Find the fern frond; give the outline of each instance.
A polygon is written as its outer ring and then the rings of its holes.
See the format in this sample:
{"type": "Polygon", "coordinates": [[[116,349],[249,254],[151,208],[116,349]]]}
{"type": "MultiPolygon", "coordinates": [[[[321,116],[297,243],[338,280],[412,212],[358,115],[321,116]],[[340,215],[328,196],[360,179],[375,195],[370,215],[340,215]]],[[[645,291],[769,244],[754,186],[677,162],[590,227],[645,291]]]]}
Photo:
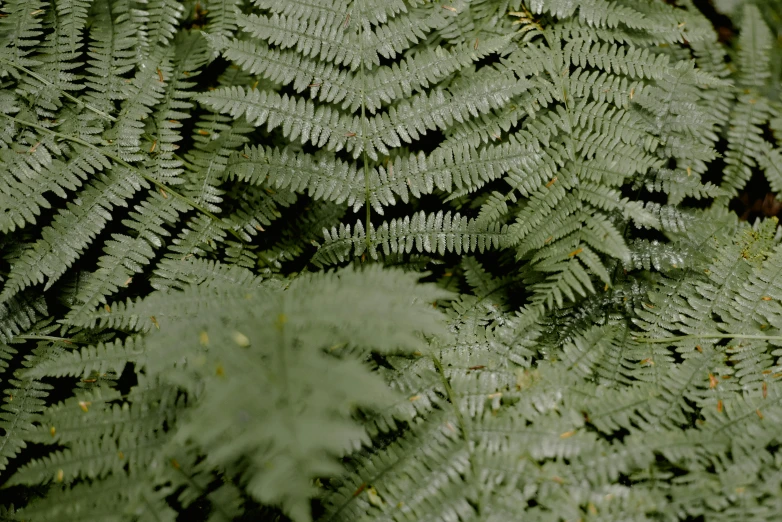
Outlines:
{"type": "Polygon", "coordinates": [[[638,185],[651,192],[661,192],[667,194],[670,205],[678,205],[686,196],[697,199],[708,198],[714,198],[724,195],[722,191],[710,182],[702,183],[700,176],[687,169],[681,170],[660,169],[652,172],[653,176],[646,177],[638,181],[638,185]]]}
{"type": "Polygon", "coordinates": [[[242,0],[208,0],[204,5],[203,9],[206,13],[207,22],[204,29],[210,34],[217,36],[234,35],[237,29],[237,10],[242,4],[242,0]]]}
{"type": "Polygon", "coordinates": [[[80,204],[70,204],[67,210],[59,212],[52,224],[41,232],[43,237],[27,248],[16,261],[2,292],[0,300],[6,300],[30,285],[42,282],[47,278],[46,288],[50,287],[79,256],[84,249],[103,228],[110,217],[110,210],[116,206],[125,206],[127,199],[147,184],[136,173],[128,169],[117,167],[93,182],[83,191],[80,204]]]}
{"type": "Polygon", "coordinates": [[[437,252],[441,254],[447,252],[466,253],[499,247],[506,233],[505,228],[495,224],[479,227],[476,222],[458,214],[440,212],[428,215],[422,212],[405,218],[382,223],[377,229],[373,226],[369,233],[368,241],[362,224],[358,221],[352,233],[349,226],[340,225],[339,229],[324,230],[325,244],[321,246],[313,259],[313,263],[320,264],[340,262],[352,255],[359,257],[366,252],[374,259],[378,257],[378,248],[382,249],[384,255],[401,252],[437,252]]]}
{"type": "Polygon", "coordinates": [[[174,38],[182,19],[184,13],[184,9],[181,3],[171,0],[150,0],[146,8],[148,18],[145,25],[147,30],[144,35],[143,42],[144,47],[148,49],[147,54],[153,54],[158,47],[165,47],[169,45],[174,38]]]}
{"type": "Polygon", "coordinates": [[[345,212],[344,207],[334,205],[326,203],[314,203],[307,211],[299,215],[286,232],[284,237],[268,250],[263,250],[262,257],[274,266],[266,268],[279,268],[283,262],[291,261],[302,255],[308,246],[319,247],[318,241],[323,239],[323,228],[327,229],[337,226],[343,217],[345,212]]]}
{"type": "Polygon", "coordinates": [[[538,14],[547,12],[559,18],[568,18],[575,15],[576,10],[581,21],[591,26],[613,28],[623,24],[633,29],[644,29],[648,27],[645,18],[642,13],[634,9],[604,0],[587,0],[578,4],[573,3],[566,0],[531,0],[529,5],[532,12],[538,14]]]}
{"type": "Polygon", "coordinates": [[[62,105],[62,96],[74,98],[66,93],[80,89],[77,82],[81,77],[73,72],[80,64],[74,60],[81,54],[81,32],[85,27],[89,1],[80,0],[75,2],[67,2],[61,5],[51,6],[42,14],[43,9],[38,11],[38,15],[42,18],[45,37],[40,47],[41,52],[35,55],[35,65],[28,69],[18,62],[9,64],[22,74],[17,85],[18,92],[26,96],[40,116],[52,117],[62,105]]]}
{"type": "Polygon", "coordinates": [[[583,40],[573,40],[563,49],[565,60],[578,67],[584,67],[588,65],[609,73],[621,74],[632,78],[645,79],[662,79],[669,69],[669,57],[664,54],[654,54],[647,49],[621,47],[617,45],[583,40]]]}
{"type": "Polygon", "coordinates": [[[145,342],[143,338],[129,337],[124,341],[116,341],[89,346],[69,351],[60,351],[25,372],[25,376],[29,378],[58,377],[70,376],[88,378],[94,374],[101,375],[110,372],[117,376],[121,375],[126,364],[132,363],[136,365],[136,370],[140,371],[144,365],[145,342]]]}
{"type": "Polygon", "coordinates": [[[88,103],[105,111],[112,111],[111,101],[125,99],[125,75],[135,68],[136,52],[134,48],[139,44],[140,27],[131,16],[131,4],[125,0],[113,0],[105,2],[92,2],[91,7],[91,21],[89,37],[89,47],[85,83],[88,89],[86,96],[88,103]]]}
{"type": "MultiPolygon", "coordinates": [[[[370,267],[360,272],[350,270],[335,274],[298,278],[285,292],[266,289],[255,291],[242,286],[219,284],[214,288],[188,287],[190,314],[199,309],[205,295],[219,296],[220,305],[186,320],[172,320],[171,300],[181,313],[185,297],[165,292],[117,310],[127,317],[137,317],[155,309],[161,329],[147,339],[147,372],[166,376],[189,390],[198,381],[206,386],[189,422],[177,428],[176,440],[193,440],[201,447],[220,448],[209,453],[209,465],[224,466],[250,455],[245,475],[251,496],[268,503],[279,502],[293,516],[305,521],[309,515],[309,477],[335,470],[331,457],[365,438],[362,429],[349,420],[350,404],[384,405],[385,385],[356,360],[334,357],[324,350],[347,343],[380,352],[426,350],[428,345],[416,332],[423,331],[431,335],[446,334],[430,301],[451,295],[433,287],[414,287],[416,275],[370,267]],[[206,359],[204,365],[178,370],[174,367],[181,356],[170,349],[173,338],[191,340],[206,359]],[[292,467],[308,470],[298,482],[279,481],[280,473],[288,477],[292,467]],[[261,386],[270,400],[256,401],[256,395],[246,393],[247,386],[261,386]],[[343,311],[351,307],[359,320],[344,321],[343,311]],[[291,437],[307,444],[294,447],[287,444],[291,437]],[[321,429],[313,432],[311,422],[316,418],[321,429]],[[342,405],[333,403],[334,396],[345,397],[342,405]],[[231,329],[219,328],[223,321],[231,321],[231,329]],[[258,346],[262,353],[246,349],[248,345],[258,346]],[[272,373],[263,370],[271,363],[276,370],[272,373]],[[234,437],[235,425],[245,435],[234,437]],[[293,405],[308,405],[303,409],[290,410],[293,405]],[[334,313],[325,312],[327,302],[334,313]],[[292,420],[278,423],[283,416],[292,420]],[[250,366],[258,371],[244,372],[250,366]],[[411,296],[417,297],[411,307],[411,296]],[[273,461],[273,467],[263,465],[273,461]]],[[[71,454],[56,454],[49,460],[21,469],[15,480],[41,480],[44,466],[60,466],[67,478],[75,473],[59,462],[71,454]]],[[[98,474],[110,464],[99,461],[94,468],[98,474]]],[[[83,453],[103,454],[102,449],[84,448],[83,453]]]]}
{"type": "Polygon", "coordinates": [[[147,517],[162,522],[175,522],[177,513],[165,502],[165,497],[170,491],[169,487],[155,488],[156,484],[150,481],[150,473],[141,471],[136,473],[117,473],[98,481],[79,483],[71,487],[52,487],[46,497],[33,499],[24,509],[24,517],[32,522],[66,522],[82,516],[98,519],[122,521],[129,521],[136,517],[147,517]]]}
{"type": "Polygon", "coordinates": [[[183,290],[188,287],[196,285],[208,287],[209,286],[231,284],[239,286],[258,287],[262,281],[249,270],[237,266],[225,265],[218,262],[196,258],[182,260],[164,259],[156,266],[155,275],[151,283],[156,290],[166,291],[172,289],[183,290]]]}
{"type": "Polygon", "coordinates": [[[207,35],[210,44],[227,58],[238,64],[251,74],[259,74],[271,81],[292,85],[298,93],[308,91],[312,98],[317,97],[321,102],[340,103],[342,108],[355,111],[364,106],[372,115],[385,103],[390,103],[410,95],[440,81],[461,68],[503,49],[508,43],[508,38],[496,38],[486,42],[477,50],[471,45],[463,45],[447,51],[440,47],[433,50],[425,49],[418,53],[390,66],[382,66],[368,73],[363,80],[368,86],[358,91],[356,74],[304,57],[292,51],[284,51],[257,44],[253,41],[212,37],[207,35]]]}
{"type": "Polygon", "coordinates": [[[274,13],[270,16],[253,14],[236,18],[240,28],[254,37],[278,46],[282,49],[293,48],[304,56],[343,65],[355,70],[361,62],[379,64],[377,55],[363,50],[357,41],[357,37],[353,31],[347,31],[344,23],[346,18],[331,12],[324,17],[310,22],[289,16],[274,13]]]}
{"type": "Polygon", "coordinates": [[[228,226],[222,222],[217,222],[207,217],[198,215],[189,220],[177,238],[173,239],[165,256],[170,259],[179,259],[184,260],[197,255],[201,256],[214,251],[218,244],[223,242],[227,235],[228,226]]]}
{"type": "Polygon", "coordinates": [[[640,228],[650,228],[675,233],[684,231],[693,220],[693,216],[673,205],[663,205],[652,202],[647,202],[644,206],[631,204],[627,206],[626,211],[634,223],[640,228]]]}
{"type": "Polygon", "coordinates": [[[117,155],[127,162],[134,162],[144,159],[144,155],[140,154],[141,144],[141,136],[144,132],[144,121],[151,114],[153,106],[160,102],[163,98],[165,93],[165,78],[171,78],[172,72],[171,59],[174,49],[169,49],[166,53],[156,52],[139,64],[139,71],[134,77],[130,84],[132,88],[123,89],[123,102],[115,125],[105,135],[117,155]]]}
{"type": "Polygon", "coordinates": [[[30,292],[23,292],[0,304],[0,342],[6,343],[10,341],[19,334],[31,328],[33,324],[40,319],[49,315],[46,302],[40,295],[33,296],[30,292]]]}
{"type": "Polygon", "coordinates": [[[764,170],[765,176],[770,186],[771,190],[777,193],[782,192],[782,149],[778,148],[773,148],[765,142],[761,148],[761,153],[757,160],[760,167],[764,170]]]}
{"type": "Polygon", "coordinates": [[[14,457],[25,447],[28,434],[34,427],[34,423],[38,415],[45,407],[45,400],[53,386],[33,379],[11,379],[4,398],[4,403],[0,409],[0,427],[3,431],[0,441],[0,472],[8,467],[9,460],[14,457]]]}
{"type": "Polygon", "coordinates": [[[281,209],[289,207],[298,201],[298,194],[285,190],[275,190],[265,186],[254,186],[238,185],[231,191],[230,198],[235,201],[238,208],[227,218],[234,230],[245,232],[245,240],[258,235],[265,230],[264,227],[269,226],[275,221],[282,217],[281,209]]]}
{"type": "Polygon", "coordinates": [[[70,203],[67,209],[58,213],[51,225],[43,229],[41,239],[28,246],[14,263],[13,268],[0,295],[0,300],[4,301],[30,285],[46,281],[46,288],[50,287],[81,254],[86,247],[103,228],[111,217],[110,212],[116,206],[126,206],[126,200],[147,184],[134,171],[120,167],[116,167],[90,184],[82,192],[79,204],[70,203]]]}
{"type": "Polygon", "coordinates": [[[74,305],[66,317],[66,321],[77,322],[85,314],[90,313],[97,305],[107,303],[107,297],[119,290],[132,284],[134,275],[139,274],[155,255],[155,249],[162,245],[163,239],[170,234],[163,226],[175,223],[179,214],[188,210],[171,197],[167,198],[153,191],[147,198],[136,206],[126,222],[134,236],[129,236],[122,234],[113,234],[112,239],[107,241],[104,250],[105,255],[98,260],[98,269],[88,275],[80,287],[75,298],[78,304],[74,305]]]}
{"type": "MultiPolygon", "coordinates": [[[[197,35],[179,32],[174,40],[175,50],[170,79],[163,76],[165,83],[165,90],[161,99],[151,116],[151,121],[146,121],[145,130],[152,142],[147,150],[149,156],[145,162],[145,168],[150,175],[170,186],[181,183],[182,161],[174,154],[183,138],[180,133],[182,121],[190,118],[189,110],[193,109],[193,93],[188,90],[195,86],[201,68],[207,61],[207,49],[205,41],[197,35]]],[[[166,73],[161,69],[158,74],[158,80],[166,73]]]]}
{"type": "Polygon", "coordinates": [[[764,98],[758,98],[756,94],[741,94],[730,116],[732,124],[728,131],[728,147],[725,160],[726,165],[721,188],[730,194],[735,195],[744,187],[751,177],[753,169],[756,165],[756,158],[761,157],[764,143],[761,126],[768,120],[768,105],[764,98]]]}
{"type": "MultiPolygon", "coordinates": [[[[529,284],[535,294],[532,300],[532,305],[544,305],[551,309],[555,304],[560,307],[564,304],[564,297],[572,301],[576,301],[576,294],[584,297],[589,293],[594,293],[594,287],[591,280],[591,276],[584,265],[590,268],[600,268],[602,264],[597,256],[588,248],[580,247],[580,257],[573,256],[569,259],[561,255],[558,251],[549,259],[534,266],[536,274],[525,282],[529,284]]],[[[607,276],[607,270],[603,267],[601,271],[604,278],[607,276]]]]}
{"type": "Polygon", "coordinates": [[[654,240],[637,239],[632,242],[628,245],[630,252],[630,257],[625,266],[631,266],[637,269],[652,270],[667,272],[673,269],[679,269],[690,268],[693,263],[693,252],[676,244],[664,243],[654,240]]]}
{"type": "Polygon", "coordinates": [[[53,144],[50,137],[43,137],[36,148],[34,144],[26,148],[26,154],[15,153],[10,148],[0,153],[0,160],[10,175],[0,178],[0,208],[4,211],[0,215],[0,230],[7,232],[12,231],[29,223],[35,223],[43,208],[50,208],[51,204],[46,196],[50,191],[63,198],[67,196],[66,190],[76,190],[90,176],[110,165],[106,157],[94,150],[76,145],[67,158],[67,163],[56,157],[63,150],[53,144]]]}
{"type": "Polygon", "coordinates": [[[414,9],[404,17],[385,18],[385,23],[358,35],[351,25],[349,14],[366,18],[369,23],[372,18],[371,12],[364,5],[359,12],[345,13],[331,9],[324,12],[322,17],[306,19],[284,14],[273,13],[269,16],[252,14],[238,18],[238,26],[253,36],[283,48],[295,48],[297,52],[305,56],[349,67],[354,70],[362,63],[366,65],[379,65],[379,55],[385,58],[392,58],[423,39],[431,29],[441,24],[443,20],[437,9],[423,8],[414,9]]]}
{"type": "Polygon", "coordinates": [[[108,437],[98,441],[92,440],[74,442],[69,449],[58,451],[22,466],[8,481],[9,485],[61,482],[69,484],[80,478],[103,478],[109,475],[120,475],[127,466],[130,473],[138,473],[154,463],[165,441],[165,437],[148,437],[123,437],[119,443],[108,437]]]}
{"type": "Polygon", "coordinates": [[[743,9],[741,32],[738,42],[739,51],[738,56],[740,68],[739,81],[744,88],[759,88],[763,87],[770,75],[770,53],[772,46],[772,35],[761,14],[757,7],[751,3],[745,3],[743,9]]]}
{"type": "MultiPolygon", "coordinates": [[[[44,12],[45,2],[41,1],[28,2],[23,0],[4,2],[2,9],[4,17],[0,17],[0,35],[2,35],[2,45],[0,46],[3,50],[0,56],[7,63],[29,67],[37,64],[35,60],[28,57],[34,47],[38,44],[43,33],[40,15],[44,12]]],[[[4,66],[0,71],[7,72],[4,66]]]]}
{"type": "Polygon", "coordinates": [[[287,149],[281,150],[269,147],[246,147],[242,154],[235,154],[230,158],[225,177],[257,185],[266,184],[271,187],[280,188],[296,192],[302,192],[306,189],[311,197],[340,204],[345,203],[356,210],[364,205],[365,193],[363,182],[364,173],[359,171],[355,165],[343,162],[331,155],[323,155],[317,157],[304,153],[297,153],[287,149]]]}
{"type": "Polygon", "coordinates": [[[356,147],[349,139],[356,136],[361,127],[355,118],[347,117],[328,107],[322,106],[318,108],[311,102],[267,91],[253,90],[248,91],[241,87],[233,86],[216,89],[201,97],[201,101],[218,112],[229,114],[235,118],[243,116],[252,124],[256,126],[266,124],[268,130],[283,125],[283,133],[292,140],[298,139],[304,143],[309,142],[319,147],[325,147],[331,150],[340,150],[345,147],[349,152],[356,147]]]}

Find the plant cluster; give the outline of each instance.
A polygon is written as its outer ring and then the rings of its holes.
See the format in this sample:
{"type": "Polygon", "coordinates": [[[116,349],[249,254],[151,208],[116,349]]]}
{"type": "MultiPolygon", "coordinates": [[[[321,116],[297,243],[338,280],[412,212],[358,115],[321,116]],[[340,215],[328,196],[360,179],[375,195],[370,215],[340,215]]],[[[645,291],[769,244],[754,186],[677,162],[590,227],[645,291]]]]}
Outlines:
{"type": "Polygon", "coordinates": [[[737,201],[782,190],[782,22],[775,1],[722,0],[730,26],[718,29],[695,0],[1,0],[0,10],[0,521],[349,521],[772,520],[782,517],[782,234],[775,216],[739,219],[737,201]]]}

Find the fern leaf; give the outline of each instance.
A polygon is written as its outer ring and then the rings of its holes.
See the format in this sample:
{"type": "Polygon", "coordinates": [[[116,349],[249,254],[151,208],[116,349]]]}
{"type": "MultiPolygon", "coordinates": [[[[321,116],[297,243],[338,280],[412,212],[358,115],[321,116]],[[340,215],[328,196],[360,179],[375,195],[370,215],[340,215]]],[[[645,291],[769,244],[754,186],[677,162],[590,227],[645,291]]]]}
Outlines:
{"type": "Polygon", "coordinates": [[[653,177],[651,176],[639,181],[638,185],[643,185],[649,192],[662,192],[667,194],[671,205],[679,204],[686,197],[691,197],[696,199],[720,197],[724,193],[717,187],[709,182],[702,183],[700,177],[688,169],[680,170],[660,169],[653,172],[653,177]]]}
{"type": "Polygon", "coordinates": [[[131,520],[135,517],[145,517],[161,522],[175,522],[177,513],[164,501],[169,488],[165,487],[155,489],[156,484],[150,480],[150,474],[142,472],[138,473],[124,473],[114,474],[99,481],[77,484],[72,487],[52,487],[46,497],[33,499],[24,509],[24,517],[33,522],[65,522],[77,517],[84,516],[96,519],[124,521],[131,520]]]}
{"type": "Polygon", "coordinates": [[[260,283],[260,279],[248,270],[237,266],[227,265],[202,259],[189,259],[185,260],[163,259],[156,267],[155,276],[152,281],[153,287],[157,290],[165,291],[173,288],[182,290],[192,285],[206,286],[231,284],[239,286],[257,287],[260,283]]]}
{"type": "Polygon", "coordinates": [[[752,174],[752,170],[756,165],[756,160],[762,153],[764,143],[761,126],[768,118],[768,106],[763,98],[758,99],[755,94],[743,94],[739,96],[738,102],[731,113],[732,124],[728,131],[728,150],[725,155],[726,166],[721,187],[725,191],[732,195],[737,194],[749,180],[752,174]]]}
{"type": "Polygon", "coordinates": [[[42,282],[47,278],[46,289],[51,286],[81,254],[86,247],[104,227],[111,217],[110,211],[116,206],[126,206],[126,200],[147,184],[136,173],[126,168],[116,167],[91,183],[84,189],[78,202],[69,204],[68,209],[59,212],[50,226],[43,229],[41,238],[27,247],[16,261],[0,296],[0,300],[4,301],[30,285],[42,282]]]}
{"type": "Polygon", "coordinates": [[[566,18],[574,16],[576,10],[581,21],[591,26],[613,28],[623,24],[635,29],[646,28],[645,17],[639,12],[629,7],[621,6],[607,0],[588,0],[579,4],[575,4],[566,0],[531,0],[530,9],[536,13],[548,12],[559,18],[566,18]]]}
{"type": "Polygon", "coordinates": [[[693,253],[686,248],[682,248],[678,245],[662,243],[643,239],[638,239],[629,244],[630,254],[630,259],[627,261],[626,266],[631,266],[637,269],[650,270],[654,269],[660,271],[666,272],[678,268],[688,268],[692,266],[693,253]]]}
{"type": "MultiPolygon", "coordinates": [[[[347,343],[382,352],[426,349],[427,344],[416,333],[421,330],[431,335],[445,335],[438,313],[427,303],[451,295],[431,287],[414,287],[416,274],[390,273],[378,268],[297,279],[285,292],[254,291],[238,286],[223,287],[220,306],[186,320],[172,320],[162,309],[168,309],[172,293],[161,293],[126,308],[125,315],[139,315],[158,308],[161,330],[149,336],[146,353],[149,372],[169,377],[189,388],[194,382],[204,380],[204,398],[195,405],[192,420],[177,428],[177,441],[191,440],[203,447],[220,448],[209,453],[212,464],[228,465],[248,455],[252,456],[245,474],[249,493],[262,502],[280,503],[291,516],[301,520],[309,519],[309,477],[336,470],[331,457],[359,440],[365,440],[362,429],[349,420],[350,404],[385,405],[385,385],[356,360],[335,358],[322,349],[347,343]],[[181,356],[169,349],[172,339],[186,338],[201,347],[223,346],[219,351],[199,351],[208,358],[201,370],[196,366],[175,378],[175,362],[181,356]],[[248,386],[261,386],[270,400],[258,401],[246,392],[248,386]],[[299,481],[280,481],[294,469],[307,470],[299,481]],[[361,320],[344,322],[342,313],[349,306],[361,320]],[[248,345],[263,347],[263,353],[245,350],[248,345]],[[260,369],[271,363],[276,370],[271,374],[260,369]],[[233,325],[228,329],[216,327],[227,319],[233,325]],[[332,399],[336,396],[344,397],[344,403],[336,406],[332,399]],[[306,444],[289,446],[291,436],[306,444]],[[235,437],[234,424],[245,434],[235,437]],[[316,432],[310,428],[314,421],[322,428],[316,432]],[[334,313],[323,313],[327,302],[334,313]],[[246,307],[248,294],[254,305],[246,307]],[[417,296],[415,305],[411,306],[411,295],[417,296]],[[276,422],[284,416],[292,422],[276,422]],[[293,408],[306,403],[305,410],[293,408]],[[244,373],[248,367],[260,370],[244,373]],[[253,375],[251,382],[241,376],[253,375]]],[[[55,454],[51,461],[22,468],[14,480],[41,480],[44,466],[60,466],[67,478],[74,473],[60,462],[71,454],[55,454]]],[[[215,289],[191,287],[186,290],[196,304],[215,289]]],[[[102,448],[88,450],[100,459],[102,448]]]]}
{"type": "Polygon", "coordinates": [[[204,10],[207,16],[207,23],[205,30],[214,35],[218,36],[231,35],[235,33],[238,27],[237,20],[237,10],[241,5],[241,0],[208,0],[204,5],[204,10]]]}
{"type": "Polygon", "coordinates": [[[140,64],[139,71],[131,82],[132,88],[123,89],[124,99],[115,125],[105,135],[118,155],[125,161],[132,162],[144,159],[143,155],[139,153],[141,146],[141,136],[144,132],[144,125],[143,120],[147,119],[152,111],[153,106],[162,100],[165,92],[165,78],[170,78],[172,74],[171,60],[172,48],[163,56],[154,54],[140,64]],[[161,76],[164,80],[160,81],[161,76]]]}
{"type": "Polygon", "coordinates": [[[126,364],[134,363],[138,372],[144,365],[145,341],[141,338],[129,337],[126,341],[117,341],[95,345],[58,353],[41,362],[34,367],[26,371],[25,376],[31,378],[42,378],[46,376],[59,377],[70,376],[87,378],[94,374],[102,375],[111,372],[115,375],[121,375],[126,364]]]}
{"type": "Polygon", "coordinates": [[[356,136],[361,127],[355,119],[347,117],[328,107],[316,107],[311,102],[271,92],[256,90],[248,91],[241,87],[226,87],[216,89],[201,97],[202,102],[217,111],[236,117],[244,116],[252,125],[259,126],[266,123],[268,130],[284,125],[283,133],[292,140],[298,139],[304,143],[310,142],[319,147],[325,147],[331,150],[355,150],[354,141],[348,139],[356,136]]]}
{"type": "Polygon", "coordinates": [[[217,244],[223,242],[227,234],[225,230],[229,227],[221,222],[217,222],[210,218],[202,215],[200,215],[191,219],[176,238],[170,243],[166,257],[173,259],[181,259],[183,260],[196,255],[203,255],[207,252],[212,251],[216,248],[217,244]]]}
{"type": "Polygon", "coordinates": [[[284,262],[293,260],[302,255],[308,246],[319,247],[318,240],[323,238],[323,229],[337,226],[345,212],[344,207],[323,203],[314,203],[306,213],[301,213],[282,239],[269,249],[264,251],[261,255],[272,265],[266,268],[278,268],[284,262]]]}
{"type": "MultiPolygon", "coordinates": [[[[165,90],[161,99],[151,116],[152,121],[146,121],[145,130],[152,142],[147,150],[149,156],[144,163],[145,170],[152,176],[170,186],[181,183],[182,161],[174,155],[182,138],[180,130],[183,126],[182,122],[190,117],[189,111],[193,106],[193,94],[190,90],[194,85],[207,58],[207,50],[204,40],[196,35],[179,32],[174,40],[175,50],[170,79],[163,76],[165,83],[165,90]]],[[[165,72],[161,69],[158,74],[158,81],[165,72]]]]}
{"type": "Polygon", "coordinates": [[[151,0],[147,6],[148,19],[146,23],[147,34],[143,45],[149,50],[148,54],[153,53],[159,47],[167,47],[174,38],[184,12],[184,8],[180,3],[173,0],[151,0]]]}
{"type": "Polygon", "coordinates": [[[271,187],[280,188],[297,192],[302,192],[306,189],[312,198],[337,203],[346,203],[356,210],[363,205],[365,197],[363,182],[363,172],[358,171],[355,165],[343,162],[330,155],[322,155],[318,158],[302,153],[296,153],[287,149],[281,150],[269,147],[258,146],[245,148],[244,154],[232,156],[227,167],[226,178],[259,185],[266,183],[271,187]]]}
{"type": "Polygon", "coordinates": [[[260,74],[271,81],[292,85],[298,93],[308,91],[312,97],[324,102],[341,103],[341,107],[353,112],[364,106],[372,115],[385,103],[390,103],[422,90],[431,84],[435,84],[450,74],[471,63],[499,51],[508,44],[508,38],[496,38],[486,42],[476,51],[472,45],[464,45],[447,51],[442,48],[426,49],[391,66],[382,66],[365,75],[362,81],[369,85],[360,91],[357,87],[358,79],[355,74],[302,56],[295,52],[278,50],[247,40],[220,38],[207,35],[210,44],[227,58],[238,64],[251,74],[260,74]]]}
{"type": "Polygon", "coordinates": [[[50,208],[51,204],[45,195],[50,191],[63,198],[67,197],[66,190],[76,190],[90,176],[101,170],[110,166],[107,158],[98,152],[88,148],[78,146],[74,148],[67,163],[52,155],[62,152],[55,148],[48,150],[54,144],[47,138],[42,138],[37,148],[33,144],[25,150],[28,154],[10,154],[11,150],[0,154],[0,158],[10,175],[0,179],[0,208],[4,211],[0,215],[0,230],[7,232],[12,231],[18,227],[23,227],[28,223],[34,223],[42,208],[50,208]]]}
{"type": "Polygon", "coordinates": [[[418,252],[437,252],[441,254],[452,251],[457,253],[478,251],[482,252],[491,248],[498,248],[505,235],[505,228],[494,224],[479,228],[476,222],[458,214],[444,213],[428,214],[421,212],[405,218],[383,223],[380,227],[369,229],[369,247],[361,221],[357,223],[353,233],[348,226],[341,225],[339,229],[324,230],[326,242],[318,251],[312,262],[318,264],[341,262],[352,254],[358,257],[367,250],[372,259],[378,257],[378,247],[386,255],[399,252],[409,253],[415,249],[418,252]]]}
{"type": "Polygon", "coordinates": [[[331,12],[324,17],[310,22],[293,17],[274,13],[270,16],[252,14],[238,18],[237,22],[240,28],[254,37],[266,41],[283,49],[292,48],[304,56],[343,65],[355,70],[361,62],[379,64],[377,55],[369,52],[363,53],[354,32],[346,30],[343,17],[331,12]]]}
{"type": "Polygon", "coordinates": [[[180,213],[186,210],[172,198],[165,198],[154,191],[129,214],[130,219],[126,221],[136,237],[113,233],[112,239],[106,242],[103,255],[98,262],[98,269],[88,275],[80,287],[76,297],[77,304],[73,306],[67,316],[66,321],[78,321],[81,316],[92,311],[97,305],[107,303],[107,297],[132,283],[133,276],[141,271],[155,255],[155,249],[161,246],[164,238],[170,234],[162,225],[174,223],[180,213]]]}
{"type": "Polygon", "coordinates": [[[40,295],[34,297],[28,292],[19,294],[5,302],[0,304],[0,342],[9,342],[17,335],[31,328],[33,324],[40,319],[49,315],[45,300],[40,295]]]}
{"type": "Polygon", "coordinates": [[[742,86],[748,88],[758,88],[764,86],[766,80],[770,75],[770,52],[772,45],[772,35],[756,5],[749,3],[743,6],[743,13],[740,38],[738,42],[740,71],[739,79],[742,86]]]}
{"type": "Polygon", "coordinates": [[[99,441],[89,440],[72,444],[70,448],[55,452],[22,466],[8,481],[8,485],[21,484],[61,482],[69,484],[80,478],[103,478],[110,474],[119,475],[127,465],[131,473],[138,473],[154,462],[164,442],[163,438],[145,438],[127,437],[119,443],[109,437],[99,441]],[[121,454],[122,458],[117,457],[121,454]]]}
{"type": "Polygon", "coordinates": [[[3,16],[0,20],[0,35],[2,35],[2,57],[5,61],[24,66],[36,65],[36,61],[27,57],[32,52],[31,48],[38,44],[43,33],[40,14],[44,12],[43,8],[46,4],[42,1],[36,1],[32,3],[22,0],[5,2],[3,8],[3,16]]]}
{"type": "Polygon", "coordinates": [[[89,103],[105,111],[112,111],[111,101],[125,99],[125,74],[134,69],[136,54],[134,49],[139,43],[139,28],[130,14],[131,4],[124,0],[115,0],[108,2],[92,2],[88,56],[85,83],[88,89],[86,96],[89,103]]]}
{"type": "Polygon", "coordinates": [[[6,389],[6,394],[3,405],[0,409],[0,427],[4,431],[0,440],[0,471],[6,469],[11,458],[15,457],[26,445],[25,441],[29,431],[33,429],[37,414],[43,411],[45,404],[44,400],[52,386],[33,379],[13,379],[8,381],[11,387],[6,389]]]}

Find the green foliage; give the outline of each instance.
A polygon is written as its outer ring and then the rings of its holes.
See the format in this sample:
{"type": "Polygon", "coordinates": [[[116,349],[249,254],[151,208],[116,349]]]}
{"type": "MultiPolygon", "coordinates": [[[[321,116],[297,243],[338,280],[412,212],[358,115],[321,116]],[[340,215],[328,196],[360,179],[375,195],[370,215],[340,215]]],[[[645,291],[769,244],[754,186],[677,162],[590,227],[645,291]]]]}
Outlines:
{"type": "Polygon", "coordinates": [[[0,474],[1,520],[275,520],[344,522],[355,520],[774,520],[782,516],[777,435],[781,427],[782,236],[775,217],[746,223],[730,211],[734,197],[752,197],[758,185],[782,191],[782,108],[776,2],[735,1],[726,6],[738,36],[725,43],[692,1],[456,0],[445,4],[418,0],[40,0],[8,0],[0,5],[0,474]]]}
{"type": "Polygon", "coordinates": [[[215,278],[208,284],[187,287],[183,293],[157,292],[139,301],[115,307],[111,314],[97,319],[120,329],[156,328],[154,334],[83,348],[79,351],[60,350],[25,374],[30,378],[74,376],[89,380],[92,375],[121,374],[128,362],[147,377],[125,397],[112,388],[95,387],[47,409],[28,440],[58,444],[68,448],[23,466],[10,480],[9,484],[33,484],[44,480],[71,484],[78,478],[123,474],[143,476],[146,468],[169,466],[179,447],[208,448],[204,465],[213,470],[231,470],[248,495],[261,502],[279,505],[294,518],[307,518],[313,479],[340,470],[334,458],[369,440],[362,427],[350,419],[354,408],[384,408],[390,400],[383,380],[355,357],[362,353],[408,353],[428,347],[418,334],[448,336],[430,302],[451,295],[432,286],[415,286],[416,275],[370,267],[365,270],[300,278],[283,287],[270,281],[255,288],[215,278]]]}

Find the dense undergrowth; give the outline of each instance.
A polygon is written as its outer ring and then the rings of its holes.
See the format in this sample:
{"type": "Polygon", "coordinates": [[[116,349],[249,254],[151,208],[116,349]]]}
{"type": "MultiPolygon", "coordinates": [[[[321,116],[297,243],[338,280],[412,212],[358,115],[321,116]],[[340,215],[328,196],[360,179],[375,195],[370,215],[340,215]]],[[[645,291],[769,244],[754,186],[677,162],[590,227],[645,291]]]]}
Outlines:
{"type": "Polygon", "coordinates": [[[782,188],[782,24],[779,1],[721,0],[714,5],[688,0],[452,0],[1,0],[0,19],[0,521],[290,520],[348,521],[773,520],[782,517],[782,239],[775,196],[782,188]]]}

